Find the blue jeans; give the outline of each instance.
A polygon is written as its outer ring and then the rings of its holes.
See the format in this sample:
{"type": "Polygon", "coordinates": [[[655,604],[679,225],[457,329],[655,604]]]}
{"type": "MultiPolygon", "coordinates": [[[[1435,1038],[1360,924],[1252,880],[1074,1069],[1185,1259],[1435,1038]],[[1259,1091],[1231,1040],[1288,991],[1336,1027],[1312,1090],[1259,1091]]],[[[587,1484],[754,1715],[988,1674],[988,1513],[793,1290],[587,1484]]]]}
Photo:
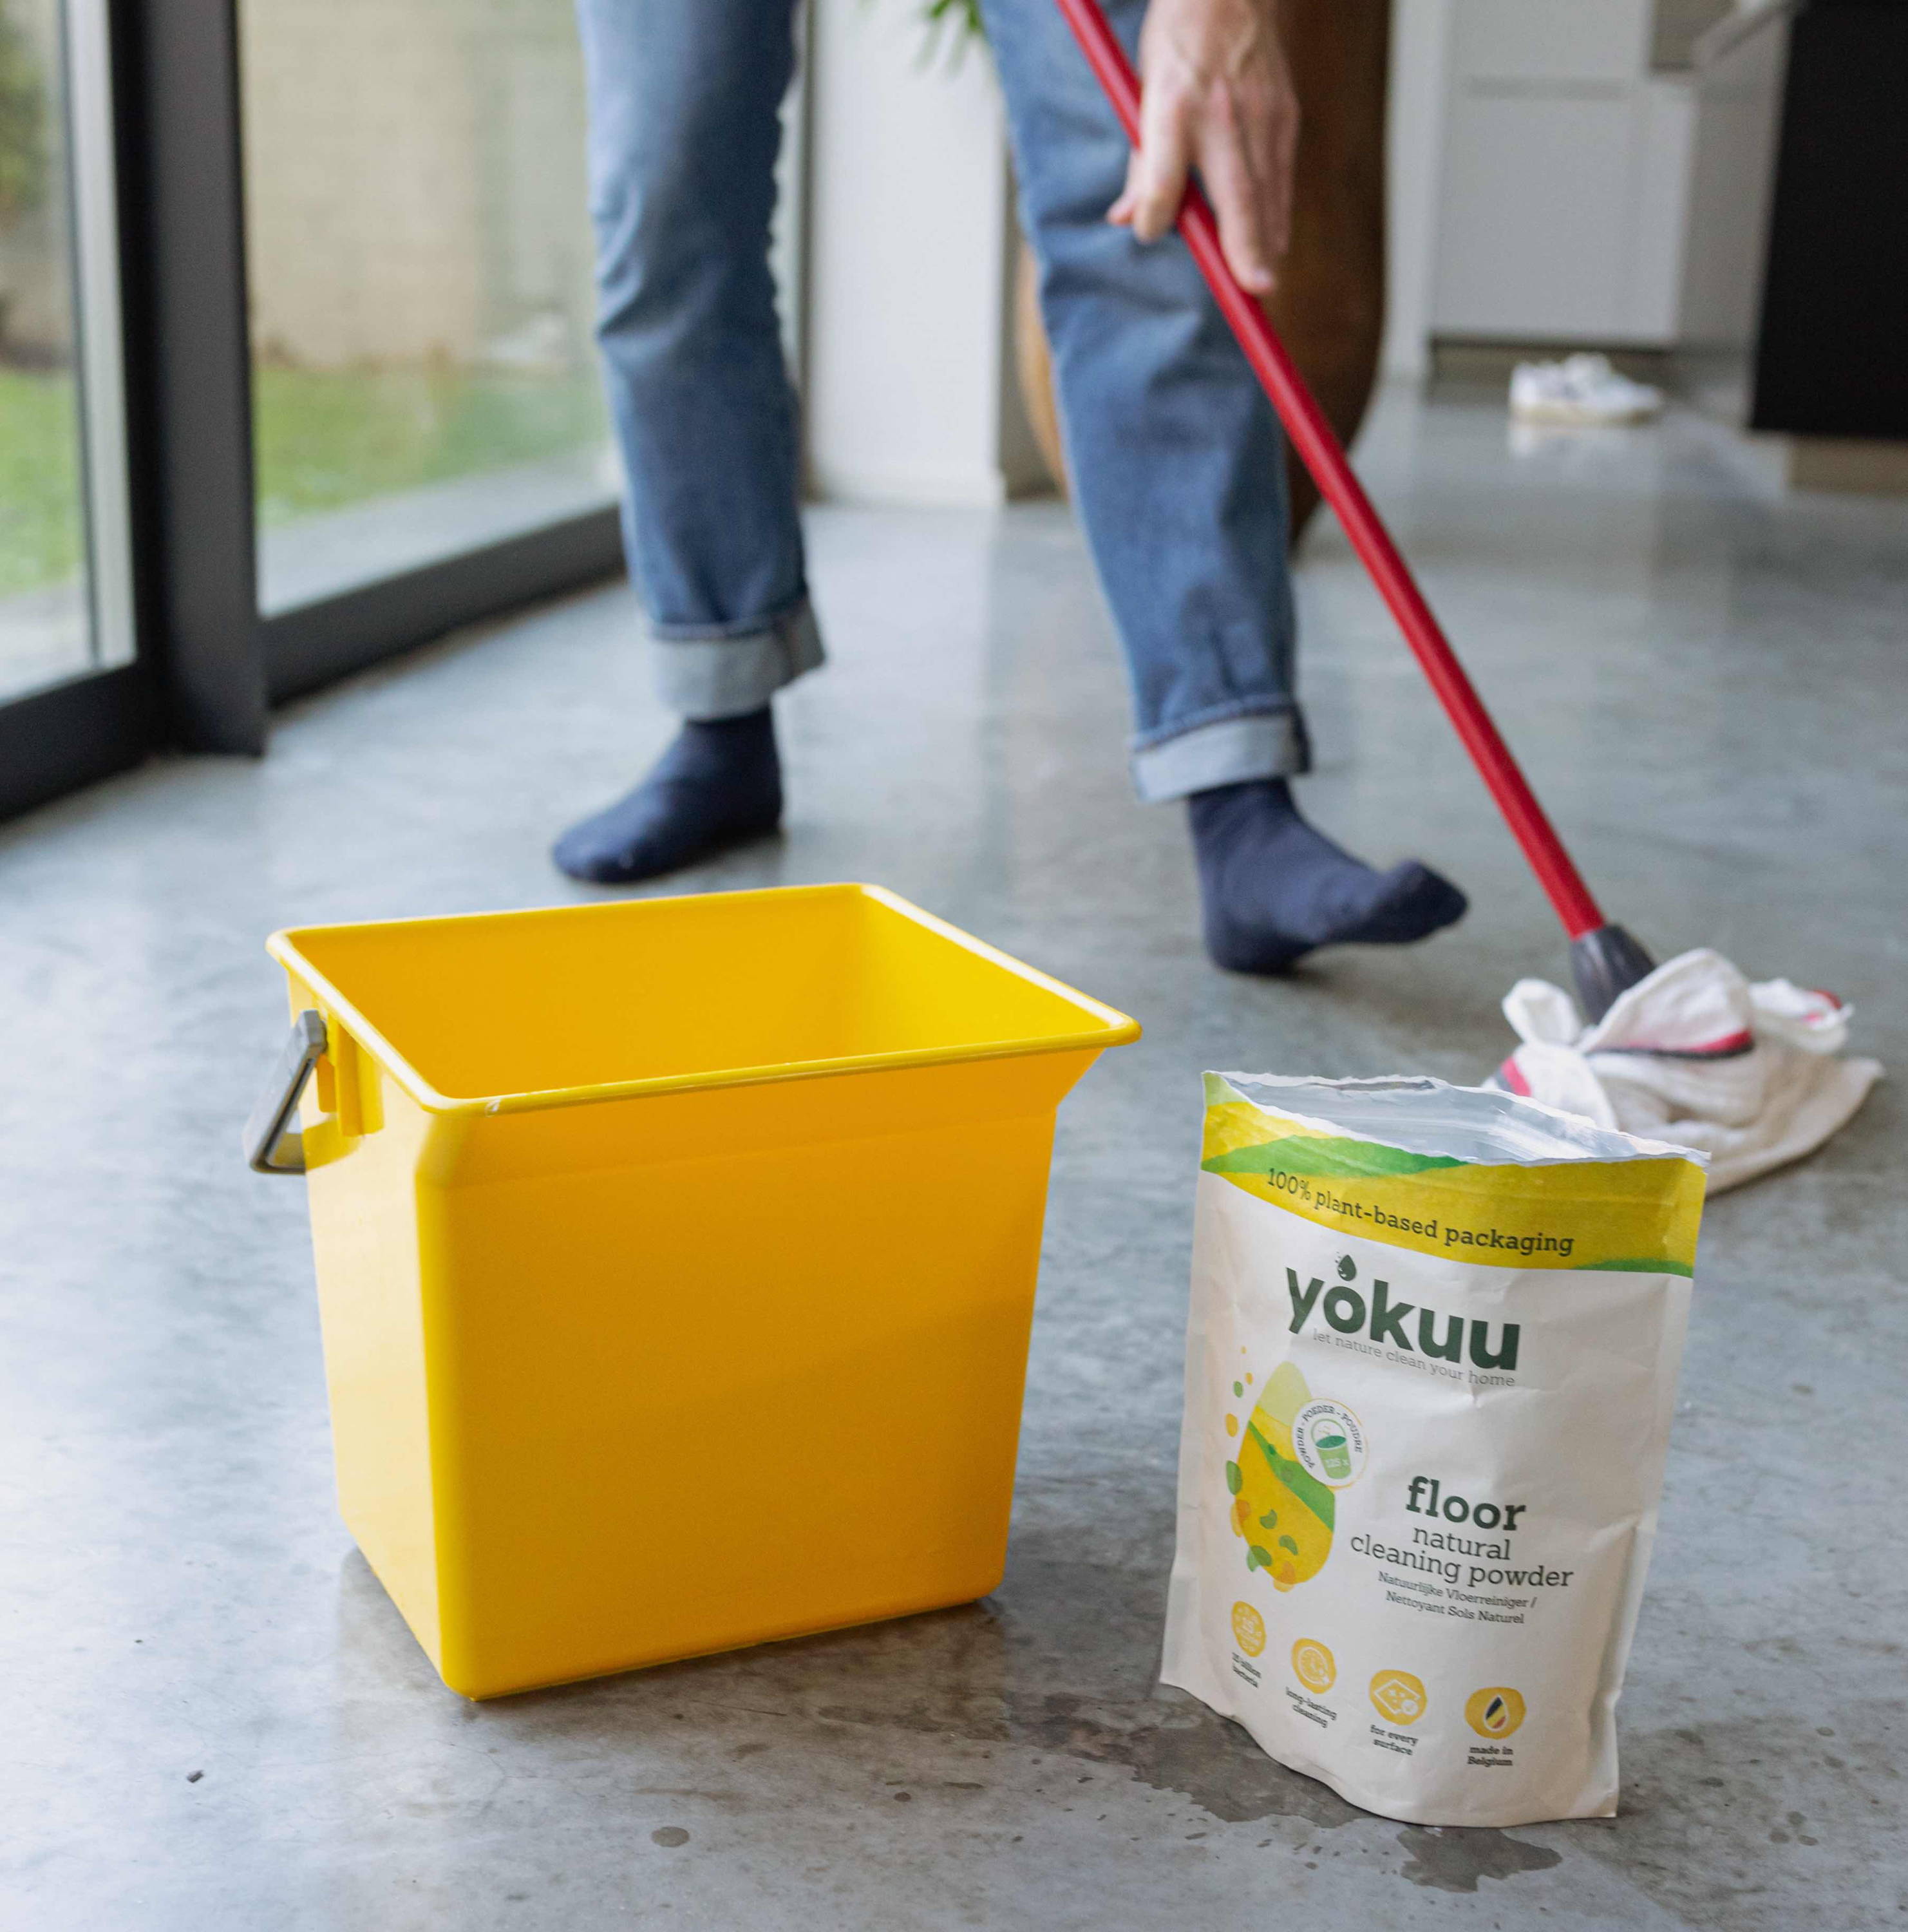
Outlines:
{"type": "MultiPolygon", "coordinates": [[[[807,593],[800,523],[797,412],[782,356],[768,253],[780,103],[792,76],[794,0],[578,0],[590,86],[592,207],[598,249],[599,340],[627,477],[626,548],[655,637],[664,700],[688,718],[716,718],[753,710],[824,656],[807,593]]],[[[1125,650],[1135,716],[1132,766],[1139,795],[1150,800],[1306,769],[1306,734],[1293,692],[1294,632],[1281,441],[1274,417],[1178,238],[1146,247],[1103,220],[1123,182],[1126,143],[1052,0],[983,0],[990,41],[1009,110],[1024,227],[1036,248],[1075,500],[1125,650]]],[[[1144,0],[1114,0],[1108,11],[1131,44],[1144,0]]]]}

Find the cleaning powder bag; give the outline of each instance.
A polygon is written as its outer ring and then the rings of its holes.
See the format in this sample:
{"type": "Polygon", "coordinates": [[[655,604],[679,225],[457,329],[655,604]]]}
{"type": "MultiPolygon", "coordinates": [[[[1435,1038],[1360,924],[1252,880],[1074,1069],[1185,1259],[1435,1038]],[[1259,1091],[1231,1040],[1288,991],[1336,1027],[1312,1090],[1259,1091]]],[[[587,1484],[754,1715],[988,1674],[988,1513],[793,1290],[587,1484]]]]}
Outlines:
{"type": "Polygon", "coordinates": [[[1418,1078],[1336,1082],[1208,1074],[1202,1170],[1198,1178],[1178,1516],[1162,1676],[1245,1726],[1270,1754],[1370,1810],[1418,1824],[1498,1826],[1615,1813],[1618,1782],[1614,1717],[1653,1537],[1705,1185],[1700,1155],[1598,1126],[1508,1094],[1418,1078]]]}

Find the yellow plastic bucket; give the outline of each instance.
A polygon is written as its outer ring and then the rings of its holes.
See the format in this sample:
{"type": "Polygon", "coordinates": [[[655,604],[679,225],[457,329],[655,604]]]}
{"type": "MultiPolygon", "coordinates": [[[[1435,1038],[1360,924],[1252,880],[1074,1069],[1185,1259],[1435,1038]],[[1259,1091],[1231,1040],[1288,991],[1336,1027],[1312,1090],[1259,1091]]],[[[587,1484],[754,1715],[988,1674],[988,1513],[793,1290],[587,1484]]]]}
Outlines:
{"type": "Polygon", "coordinates": [[[840,885],[610,903],[495,915],[308,928],[274,935],[296,1022],[282,1086],[254,1117],[254,1166],[307,1173],[341,1512],[358,1545],[448,1684],[478,1698],[972,1600],[998,1585],[1004,1565],[1028,1333],[1056,1107],[1102,1050],[1137,1037],[1137,1024],[874,886],[840,885]]]}

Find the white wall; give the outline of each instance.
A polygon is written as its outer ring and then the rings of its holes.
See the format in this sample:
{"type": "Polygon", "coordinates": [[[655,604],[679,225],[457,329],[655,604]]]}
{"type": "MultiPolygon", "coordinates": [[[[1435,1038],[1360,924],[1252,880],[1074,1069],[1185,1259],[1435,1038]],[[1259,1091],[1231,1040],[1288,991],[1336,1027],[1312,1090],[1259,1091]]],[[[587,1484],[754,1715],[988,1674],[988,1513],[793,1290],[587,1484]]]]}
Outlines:
{"type": "Polygon", "coordinates": [[[1742,341],[1752,328],[1779,84],[1780,33],[1768,22],[1783,9],[1766,0],[1735,0],[1738,14],[1701,37],[1695,72],[1653,73],[1649,63],[1662,12],[1656,0],[1395,0],[1390,123],[1390,300],[1383,363],[1388,374],[1422,376],[1435,335],[1519,341],[1610,341],[1659,346],[1742,341]]]}
{"type": "Polygon", "coordinates": [[[922,505],[995,505],[1039,480],[1014,403],[1009,328],[1014,228],[1003,108],[985,52],[971,47],[956,62],[928,58],[925,31],[914,9],[860,0],[812,0],[808,58],[809,123],[806,403],[809,484],[818,495],[844,501],[922,505]]]}
{"type": "Polygon", "coordinates": [[[1656,10],[1653,0],[1456,0],[1448,102],[1432,324],[1441,334],[1522,340],[1618,340],[1666,346],[1675,342],[1694,116],[1693,83],[1687,75],[1657,75],[1649,69],[1656,10]]]}
{"type": "Polygon", "coordinates": [[[1751,345],[1757,326],[1789,39],[1787,6],[1772,6],[1741,20],[1735,32],[1712,34],[1714,56],[1697,77],[1693,176],[1690,190],[1689,242],[1683,267],[1681,308],[1683,340],[1696,347],[1739,350],[1751,345]]]}
{"type": "Polygon", "coordinates": [[[1380,362],[1384,375],[1417,379],[1428,374],[1453,0],[1394,0],[1388,129],[1387,322],[1380,362]]]}

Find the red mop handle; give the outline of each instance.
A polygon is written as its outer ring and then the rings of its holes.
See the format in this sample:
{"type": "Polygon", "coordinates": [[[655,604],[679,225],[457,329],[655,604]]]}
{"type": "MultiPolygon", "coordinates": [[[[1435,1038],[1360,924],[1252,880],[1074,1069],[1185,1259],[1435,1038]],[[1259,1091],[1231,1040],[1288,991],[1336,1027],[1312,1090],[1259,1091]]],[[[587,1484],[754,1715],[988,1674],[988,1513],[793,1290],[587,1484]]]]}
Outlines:
{"type": "MultiPolygon", "coordinates": [[[[1190,185],[1178,218],[1178,226],[1280,419],[1382,596],[1571,939],[1603,927],[1605,919],[1525,778],[1353,470],[1330,424],[1298,370],[1258,301],[1240,284],[1226,262],[1214,213],[1198,185],[1190,185]]],[[[1096,0],[1057,0],[1133,146],[1140,142],[1140,86],[1134,69],[1096,0]]]]}

